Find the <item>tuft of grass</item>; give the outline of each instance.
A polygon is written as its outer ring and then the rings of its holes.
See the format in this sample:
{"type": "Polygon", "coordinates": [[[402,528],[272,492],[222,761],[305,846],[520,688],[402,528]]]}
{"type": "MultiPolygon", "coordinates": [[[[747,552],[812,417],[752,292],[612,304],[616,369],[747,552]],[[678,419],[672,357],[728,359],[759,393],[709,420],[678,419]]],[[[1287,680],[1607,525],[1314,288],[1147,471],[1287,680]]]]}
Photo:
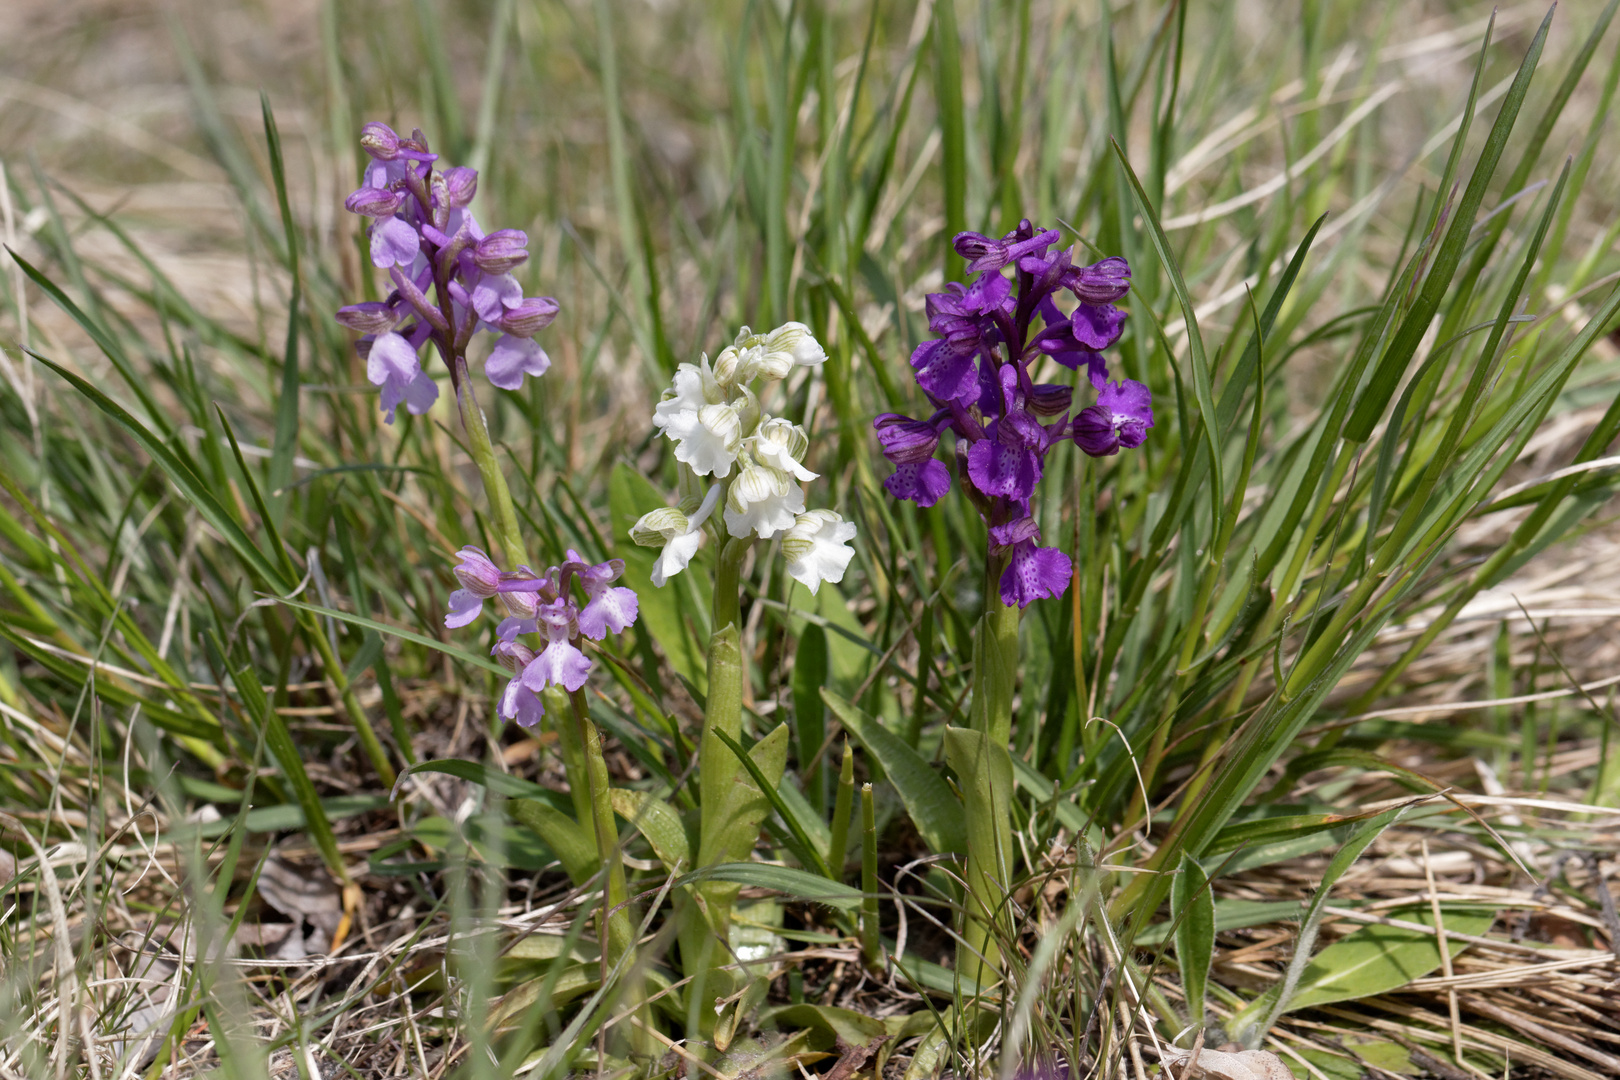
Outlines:
{"type": "MultiPolygon", "coordinates": [[[[1279,1054],[1297,1076],[1532,1067],[1572,1080],[1616,1071],[1613,947],[1620,933],[1605,873],[1620,785],[1613,700],[1620,289],[1612,128],[1615,10],[1318,4],[1262,20],[1240,5],[524,5],[322,6],[307,26],[280,12],[182,5],[174,20],[93,18],[6,44],[4,162],[0,459],[0,1071],[21,1076],[291,1075],[558,1076],[573,1072],[745,1071],[774,1061],[988,1075],[1036,1065],[1124,1077],[1232,1037],[1279,1054]],[[441,411],[385,425],[334,308],[385,292],[341,203],[359,165],[353,136],[372,117],[424,130],[450,159],[480,166],[480,219],[530,232],[525,290],[559,297],[550,375],[485,403],[534,557],[634,558],[622,520],[647,488],[674,489],[675,462],[651,436],[649,401],[675,365],[728,342],[738,325],[802,319],[828,348],[824,375],[790,384],[778,408],[813,432],[815,462],[861,537],[849,577],[814,598],[767,577],[745,604],[746,745],[787,716],[794,747],[755,863],[720,870],[746,889],[738,921],[771,956],[770,981],[727,1057],[681,1041],[690,1020],[671,964],[673,875],[639,817],[622,834],[648,962],[636,972],[609,969],[588,927],[600,893],[569,881],[531,823],[571,811],[553,746],[493,718],[501,670],[440,626],[455,548],[490,541],[469,457],[441,411]],[[904,363],[926,332],[923,297],[961,274],[948,240],[961,227],[1002,232],[1024,215],[1065,227],[1082,254],[1125,254],[1135,275],[1117,366],[1154,390],[1158,424],[1135,457],[1095,461],[1055,453],[1041,528],[1075,556],[1074,586],[1026,617],[1014,741],[1019,884],[1009,898],[999,987],[972,986],[948,969],[961,886],[949,853],[965,827],[940,744],[964,714],[985,529],[960,500],[922,511],[886,500],[870,416],[925,407],[904,363]],[[98,78],[119,50],[151,60],[144,87],[98,78]],[[232,45],[237,24],[282,31],[288,47],[258,54],[232,45]],[[668,1052],[634,1058],[632,1028],[668,1052]]],[[[605,652],[591,710],[627,804],[695,809],[707,599],[695,573],[642,600],[664,612],[605,652]]]]}

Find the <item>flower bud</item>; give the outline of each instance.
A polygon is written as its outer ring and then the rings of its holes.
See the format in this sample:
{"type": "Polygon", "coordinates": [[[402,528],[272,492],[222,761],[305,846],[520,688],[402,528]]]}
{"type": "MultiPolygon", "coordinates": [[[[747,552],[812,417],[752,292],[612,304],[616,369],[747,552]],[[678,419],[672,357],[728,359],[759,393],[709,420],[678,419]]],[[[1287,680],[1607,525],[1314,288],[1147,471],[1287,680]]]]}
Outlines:
{"type": "Polygon", "coordinates": [[[523,670],[536,657],[534,650],[521,642],[501,640],[490,651],[500,665],[513,673],[523,670]]]}
{"type": "Polygon", "coordinates": [[[398,157],[401,138],[387,125],[380,122],[369,122],[363,126],[360,141],[362,148],[374,159],[382,161],[391,161],[398,157]]]}
{"type": "Polygon", "coordinates": [[[1092,304],[1105,304],[1121,298],[1129,291],[1131,275],[1129,265],[1123,257],[1111,256],[1091,265],[1078,268],[1065,282],[1082,302],[1092,304]]]}
{"type": "Polygon", "coordinates": [[[478,179],[477,171],[467,166],[455,166],[445,171],[444,176],[452,208],[463,208],[470,204],[476,194],[478,179]]]}
{"type": "Polygon", "coordinates": [[[495,596],[502,579],[501,571],[480,548],[467,546],[457,551],[457,558],[463,561],[452,570],[458,580],[467,591],[480,598],[487,598],[495,596]]]}
{"type": "Polygon", "coordinates": [[[384,218],[393,216],[403,203],[406,197],[403,192],[396,192],[381,188],[361,187],[345,199],[345,207],[349,212],[373,218],[384,218]]]}
{"type": "Polygon", "coordinates": [[[1068,411],[1072,402],[1073,391],[1070,386],[1058,384],[1036,384],[1028,398],[1027,405],[1030,412],[1038,416],[1045,417],[1057,416],[1068,411]]]}
{"type": "Polygon", "coordinates": [[[897,465],[918,463],[931,458],[939,442],[939,431],[932,422],[916,420],[896,414],[881,414],[873,421],[885,458],[897,465]]]}
{"type": "Polygon", "coordinates": [[[516,337],[527,338],[552,323],[560,307],[554,299],[547,297],[523,298],[516,306],[507,309],[496,321],[501,330],[516,337]]]}
{"type": "Polygon", "coordinates": [[[768,353],[784,353],[790,355],[795,366],[813,366],[823,363],[827,358],[825,351],[806,325],[797,321],[784,324],[766,336],[765,347],[768,353]]]}
{"type": "Polygon", "coordinates": [[[635,523],[630,532],[631,539],[639,546],[650,547],[662,547],[671,537],[686,533],[689,528],[689,516],[677,508],[665,507],[650,512],[644,515],[635,523]]]}
{"type": "Polygon", "coordinates": [[[970,262],[968,273],[975,273],[987,270],[999,269],[1007,264],[1008,258],[1006,243],[975,232],[962,232],[953,237],[953,246],[958,254],[970,262]]]}
{"type": "Polygon", "coordinates": [[[528,259],[526,248],[528,238],[522,230],[502,229],[489,234],[477,243],[472,256],[476,265],[484,272],[498,275],[507,273],[528,259]]]}
{"type": "Polygon", "coordinates": [[[734,346],[728,346],[716,357],[713,368],[713,376],[716,382],[725,387],[730,387],[736,384],[741,373],[742,353],[734,346]]]}
{"type": "Polygon", "coordinates": [[[363,302],[340,308],[336,314],[337,320],[347,327],[360,333],[373,335],[385,333],[392,329],[400,319],[391,305],[380,302],[363,302]]]}

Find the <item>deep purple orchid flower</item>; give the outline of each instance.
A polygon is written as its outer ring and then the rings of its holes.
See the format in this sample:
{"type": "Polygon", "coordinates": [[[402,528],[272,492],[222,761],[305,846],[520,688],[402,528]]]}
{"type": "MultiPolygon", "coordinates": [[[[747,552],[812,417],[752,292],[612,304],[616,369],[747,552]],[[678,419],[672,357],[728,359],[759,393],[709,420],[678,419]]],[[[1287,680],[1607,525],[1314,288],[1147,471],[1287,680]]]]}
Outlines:
{"type": "Polygon", "coordinates": [[[926,420],[885,413],[873,421],[884,455],[896,468],[884,483],[891,496],[931,507],[951,486],[951,470],[934,455],[945,429],[956,434],[957,480],[990,526],[992,561],[1002,569],[999,584],[1003,604],[1024,606],[1038,598],[1062,595],[1073,573],[1070,558],[1057,548],[1043,548],[1030,509],[1052,447],[1071,438],[1089,455],[1104,455],[1141,445],[1153,420],[1147,387],[1130,380],[1109,384],[1102,352],[1120,339],[1127,314],[1113,304],[1130,290],[1130,269],[1125,259],[1111,256],[1091,265],[1075,265],[1056,230],[1038,230],[1027,220],[1001,238],[961,232],[953,242],[973,280],[927,296],[928,324],[935,337],[919,345],[910,358],[916,381],[938,411],[926,420]],[[1064,384],[1034,384],[1030,368],[1046,356],[1074,372],[1084,369],[1097,393],[1096,404],[1084,406],[1071,423],[1075,389],[1064,384]],[[1055,300],[1066,291],[1073,299],[1067,312],[1055,300]]]}
{"type": "Polygon", "coordinates": [[[1083,451],[1092,456],[1107,456],[1115,454],[1122,448],[1131,449],[1138,447],[1146,440],[1146,430],[1154,425],[1150,393],[1144,384],[1129,379],[1118,382],[1102,382],[1094,380],[1098,393],[1097,403],[1082,410],[1073,423],[1073,438],[1083,451]]]}
{"type": "Polygon", "coordinates": [[[464,166],[435,170],[436,159],[419,129],[405,139],[384,123],[366,123],[359,141],[370,157],[361,186],[344,201],[348,211],[373,219],[368,231],[373,265],[387,272],[396,289],[385,301],[352,305],[338,311],[339,321],[365,335],[360,343],[370,381],[382,389],[382,405],[390,424],[401,403],[413,414],[425,413],[439,395],[432,378],[422,373],[417,352],[430,339],[450,369],[452,384],[458,387],[467,365],[467,346],[476,333],[489,330],[499,337],[485,365],[486,378],[499,389],[518,390],[526,376],[543,376],[551,360],[533,337],[557,315],[557,301],[546,297],[525,297],[511,271],[528,260],[527,234],[506,228],[486,235],[467,208],[477,189],[477,172],[464,166]]]}

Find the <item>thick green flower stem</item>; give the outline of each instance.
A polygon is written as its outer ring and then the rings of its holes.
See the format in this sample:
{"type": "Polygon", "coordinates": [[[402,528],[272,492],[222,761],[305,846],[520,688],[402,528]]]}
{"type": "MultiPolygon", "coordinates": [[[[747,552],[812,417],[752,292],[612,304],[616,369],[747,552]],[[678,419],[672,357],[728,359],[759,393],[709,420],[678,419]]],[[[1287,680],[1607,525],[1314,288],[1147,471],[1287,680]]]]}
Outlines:
{"type": "Polygon", "coordinates": [[[1012,705],[1015,692],[1019,655],[1018,631],[1021,611],[1017,606],[1001,603],[997,574],[991,575],[986,610],[980,620],[974,643],[974,679],[969,726],[988,735],[992,741],[1004,747],[1010,744],[1012,705]]]}
{"type": "Polygon", "coordinates": [[[456,355],[451,366],[462,425],[467,436],[469,452],[478,471],[490,509],[505,562],[510,566],[527,565],[529,560],[510,492],[496,459],[484,414],[476,399],[464,355],[456,355]]]}
{"type": "Polygon", "coordinates": [[[712,630],[717,633],[729,624],[741,627],[740,612],[740,578],[742,566],[752,545],[752,538],[726,538],[722,537],[721,554],[717,562],[712,608],[712,630]]]}
{"type": "Polygon", "coordinates": [[[969,729],[947,729],[946,760],[961,782],[968,828],[967,891],[962,938],[958,945],[957,970],[984,990],[999,980],[1000,955],[997,928],[1008,933],[1007,910],[1013,848],[1011,820],[1012,768],[1009,750],[1013,698],[1017,683],[1019,608],[1001,602],[997,559],[987,569],[987,608],[977,628],[974,646],[974,680],[969,729]]]}
{"type": "Polygon", "coordinates": [[[628,892],[617,840],[617,828],[611,801],[610,784],[598,730],[588,717],[587,704],[583,691],[572,691],[568,697],[572,722],[561,721],[556,724],[578,823],[595,842],[599,864],[605,871],[604,910],[609,912],[603,934],[608,963],[615,963],[634,946],[634,932],[627,904],[628,892]]]}
{"type": "MultiPolygon", "coordinates": [[[[716,732],[722,732],[734,741],[740,739],[743,671],[739,632],[735,621],[726,621],[711,636],[707,658],[708,680],[705,718],[699,753],[700,836],[697,869],[733,859],[737,839],[731,818],[733,794],[741,764],[716,732]]],[[[695,886],[693,899],[683,912],[679,935],[683,968],[704,1000],[695,1009],[706,1034],[714,1020],[712,999],[730,994],[731,980],[715,968],[731,963],[730,953],[723,935],[738,887],[723,882],[705,882],[695,886]]],[[[729,560],[730,544],[722,556],[715,595],[717,617],[728,591],[735,609],[736,560],[729,560]]]]}

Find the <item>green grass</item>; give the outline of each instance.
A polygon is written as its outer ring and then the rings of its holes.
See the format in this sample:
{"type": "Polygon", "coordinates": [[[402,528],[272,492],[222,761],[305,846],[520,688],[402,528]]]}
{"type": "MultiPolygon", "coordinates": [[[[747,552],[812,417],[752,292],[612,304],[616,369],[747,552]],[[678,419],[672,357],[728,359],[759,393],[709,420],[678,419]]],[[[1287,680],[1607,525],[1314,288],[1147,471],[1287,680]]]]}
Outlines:
{"type": "MultiPolygon", "coordinates": [[[[212,16],[100,28],[152,52],[187,105],[152,134],[63,136],[44,113],[4,120],[9,153],[0,465],[0,825],[0,957],[0,1068],[21,1076],[111,1075],[144,969],[172,983],[152,1063],[251,1077],[282,1069],[506,1077],[625,1067],[632,1020],[595,946],[595,897],[560,874],[533,823],[573,814],[552,743],[530,746],[491,715],[502,677],[477,639],[440,626],[453,550],[496,531],[448,404],[387,428],[333,309],[386,291],[340,202],[357,174],[362,121],[422,127],[446,159],[480,167],[480,220],[530,232],[525,291],[556,295],[564,313],[543,336],[553,371],[516,394],[479,389],[532,556],[638,557],[625,528],[677,475],[649,415],[675,364],[792,317],[812,326],[830,361],[777,404],[811,430],[821,498],[861,528],[851,574],[813,600],[769,568],[748,582],[744,747],[790,720],[789,781],[762,833],[768,856],[809,873],[723,870],[749,885],[827,901],[739,909],[786,950],[844,950],[790,960],[752,1021],[803,1034],[784,1053],[864,1040],[878,1004],[894,1006],[889,1052],[975,1075],[1039,1061],[1120,1077],[1202,1024],[1292,1050],[1329,1076],[1348,1059],[1320,1023],[1378,1036],[1377,1048],[1454,1058],[1449,1018],[1443,990],[1387,996],[1445,965],[1427,895],[1357,937],[1324,908],[1388,898],[1351,871],[1361,852],[1473,851],[1503,889],[1546,885],[1606,938],[1597,882],[1552,850],[1606,851],[1603,835],[1547,828],[1528,807],[1379,806],[1406,791],[1478,790],[1477,758],[1515,792],[1620,807],[1607,690],[1402,724],[1366,714],[1443,700],[1516,698],[1606,677],[1615,657],[1591,623],[1468,608],[1563,561],[1590,560],[1587,599],[1611,593],[1617,354],[1613,5],[1502,11],[1456,5],[1308,5],[1258,25],[1236,6],[863,5],[524,5],[324,5],[287,54],[247,61],[218,46],[212,16]],[[1039,525],[1076,557],[1075,587],[1026,613],[1014,744],[1020,893],[1004,955],[1006,993],[981,1010],[947,969],[955,892],[944,867],[898,869],[964,831],[943,729],[965,721],[986,535],[973,509],[954,495],[926,512],[885,498],[870,417],[926,408],[905,361],[927,330],[921,296],[962,271],[947,242],[959,227],[1004,232],[1024,214],[1134,268],[1127,330],[1110,363],[1153,388],[1157,424],[1141,451],[1103,460],[1053,455],[1039,525]],[[333,880],[319,918],[344,916],[350,959],[312,967],[233,966],[213,944],[281,920],[259,879],[289,864],[333,880]],[[816,1005],[842,955],[847,993],[874,944],[867,835],[884,852],[877,944],[895,953],[903,899],[910,945],[888,991],[816,1005]],[[1340,935],[1309,957],[1265,956],[1278,992],[1221,964],[1255,925],[1340,935]],[[202,942],[177,963],[156,944],[182,924],[202,942]],[[847,782],[833,775],[846,733],[859,747],[847,782]],[[263,113],[237,87],[259,80],[263,113]],[[1535,884],[1510,859],[1538,857],[1535,884]]],[[[609,741],[615,782],[693,809],[711,551],[600,664],[590,713],[609,741]]],[[[1463,1003],[1467,1065],[1493,1075],[1525,1061],[1573,1078],[1604,1065],[1463,1003]]],[[[652,994],[675,975],[663,851],[625,829],[652,994]]],[[[45,87],[94,54],[88,38],[53,38],[8,58],[45,87]]],[[[1508,924],[1447,901],[1447,926],[1508,942],[1508,924]]],[[[690,1022],[673,992],[643,1022],[678,1041],[690,1022]]]]}

